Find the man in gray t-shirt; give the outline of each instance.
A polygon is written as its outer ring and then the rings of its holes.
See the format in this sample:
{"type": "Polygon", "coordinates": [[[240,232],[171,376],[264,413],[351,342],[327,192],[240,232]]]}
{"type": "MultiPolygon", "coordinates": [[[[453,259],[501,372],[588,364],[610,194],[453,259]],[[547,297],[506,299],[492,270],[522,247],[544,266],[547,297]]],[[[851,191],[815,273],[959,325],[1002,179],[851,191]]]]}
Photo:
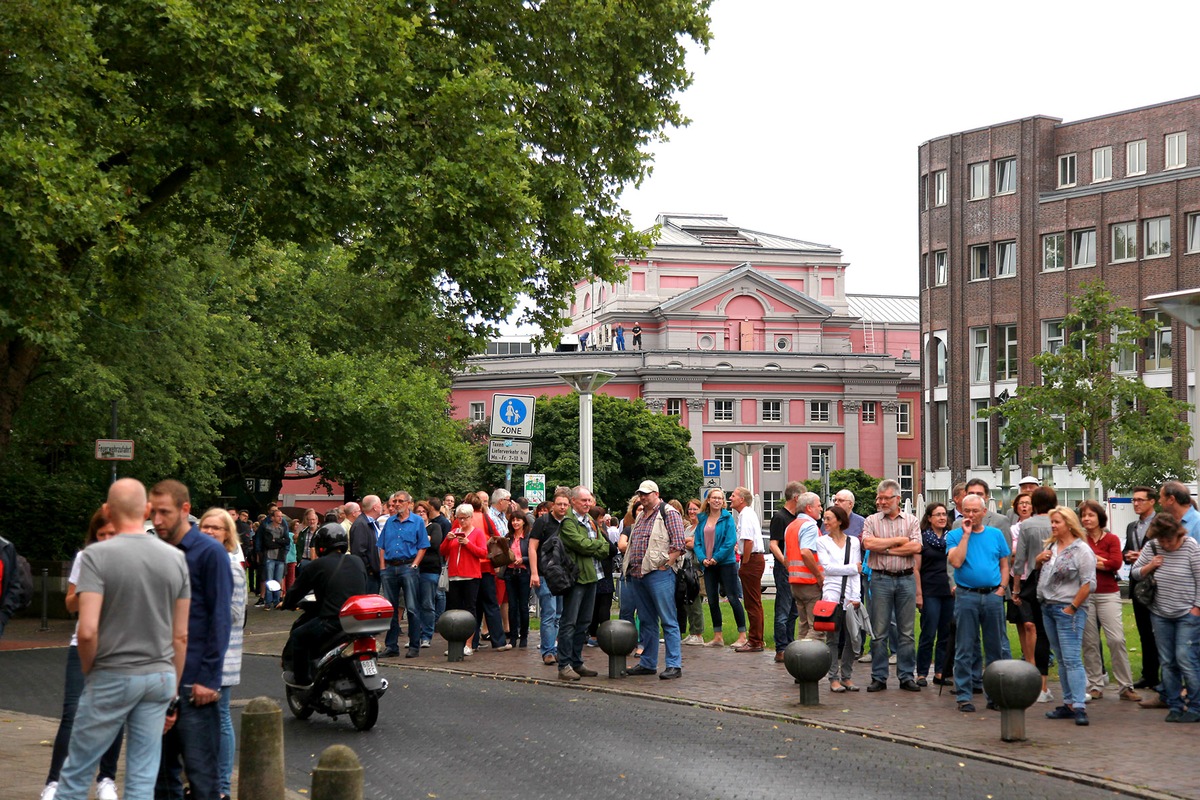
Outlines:
{"type": "Polygon", "coordinates": [[[127,727],[128,737],[125,797],[152,797],[161,754],[162,730],[184,666],[190,598],[190,580],[184,553],[141,531],[150,510],[144,485],[133,479],[123,479],[111,485],[104,509],[120,535],[88,547],[80,558],[78,651],[86,682],[77,710],[67,759],[60,773],[57,800],[86,800],[96,763],[123,723],[127,727]]]}

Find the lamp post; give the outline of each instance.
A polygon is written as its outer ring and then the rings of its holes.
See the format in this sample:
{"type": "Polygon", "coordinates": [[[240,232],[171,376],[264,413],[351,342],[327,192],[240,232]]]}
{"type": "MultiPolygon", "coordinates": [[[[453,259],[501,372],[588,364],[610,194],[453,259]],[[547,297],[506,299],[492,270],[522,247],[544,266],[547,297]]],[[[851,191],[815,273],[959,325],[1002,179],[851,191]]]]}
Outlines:
{"type": "Polygon", "coordinates": [[[754,495],[755,489],[753,478],[753,455],[770,443],[766,441],[738,441],[727,443],[731,447],[743,457],[743,474],[741,485],[745,486],[754,495]]]}
{"type": "MultiPolygon", "coordinates": [[[[1191,334],[1188,350],[1193,359],[1193,368],[1197,376],[1200,376],[1200,288],[1185,290],[1148,296],[1145,301],[1152,303],[1165,313],[1187,326],[1191,334]]],[[[1200,460],[1200,425],[1194,415],[1192,427],[1192,457],[1200,460]]],[[[1197,480],[1200,481],[1200,471],[1197,471],[1197,480]]]]}
{"type": "Polygon", "coordinates": [[[617,375],[613,372],[602,370],[581,370],[555,373],[579,394],[579,407],[580,429],[579,439],[580,485],[591,489],[593,485],[593,393],[617,375]]]}

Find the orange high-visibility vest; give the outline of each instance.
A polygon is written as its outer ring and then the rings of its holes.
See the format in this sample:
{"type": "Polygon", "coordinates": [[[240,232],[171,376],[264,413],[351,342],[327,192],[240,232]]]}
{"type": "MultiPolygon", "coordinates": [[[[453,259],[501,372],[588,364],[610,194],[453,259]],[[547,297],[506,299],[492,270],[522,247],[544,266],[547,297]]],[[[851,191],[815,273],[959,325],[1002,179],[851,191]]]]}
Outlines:
{"type": "MultiPolygon", "coordinates": [[[[799,531],[805,519],[812,523],[812,519],[802,512],[787,528],[785,534],[785,552],[788,574],[788,583],[793,584],[815,584],[819,581],[808,568],[800,555],[806,550],[800,547],[799,540],[799,531]]],[[[811,554],[811,550],[807,551],[811,554]]]]}

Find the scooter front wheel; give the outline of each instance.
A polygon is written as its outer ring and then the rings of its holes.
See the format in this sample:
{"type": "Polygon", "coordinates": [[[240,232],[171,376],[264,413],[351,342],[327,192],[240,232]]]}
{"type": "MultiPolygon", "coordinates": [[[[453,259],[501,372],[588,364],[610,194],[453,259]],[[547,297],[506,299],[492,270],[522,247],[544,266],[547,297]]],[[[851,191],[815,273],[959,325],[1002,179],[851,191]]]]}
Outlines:
{"type": "Polygon", "coordinates": [[[349,718],[357,731],[367,731],[374,726],[378,718],[379,706],[378,698],[374,694],[368,693],[362,702],[349,711],[349,718]]]}
{"type": "Polygon", "coordinates": [[[302,689],[298,689],[291,687],[286,687],[286,701],[289,709],[294,716],[301,720],[305,720],[312,716],[314,712],[314,708],[306,703],[305,698],[307,691],[302,689]]]}

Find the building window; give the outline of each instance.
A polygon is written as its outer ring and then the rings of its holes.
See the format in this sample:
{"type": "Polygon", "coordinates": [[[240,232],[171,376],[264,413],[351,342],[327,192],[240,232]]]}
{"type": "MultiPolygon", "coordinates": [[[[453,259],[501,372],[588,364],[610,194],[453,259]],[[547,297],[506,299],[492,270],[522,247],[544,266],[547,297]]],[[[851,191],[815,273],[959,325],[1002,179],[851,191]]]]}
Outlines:
{"type": "Polygon", "coordinates": [[[720,462],[720,468],[722,472],[728,474],[733,472],[733,447],[721,445],[714,447],[714,459],[720,462]]]}
{"type": "Polygon", "coordinates": [[[919,179],[919,186],[920,206],[922,210],[926,210],[929,208],[928,199],[928,175],[922,174],[919,179]]]}
{"type": "Polygon", "coordinates": [[[1096,242],[1094,229],[1087,229],[1073,232],[1073,259],[1072,263],[1073,267],[1092,266],[1096,264],[1096,242]]]}
{"type": "Polygon", "coordinates": [[[988,195],[988,162],[973,164],[969,166],[970,176],[970,194],[969,199],[974,200],[986,198],[988,195]]]}
{"type": "Polygon", "coordinates": [[[1065,333],[1062,320],[1048,320],[1043,322],[1043,352],[1054,354],[1060,351],[1065,343],[1065,333]]]}
{"type": "Polygon", "coordinates": [[[862,401],[861,412],[861,419],[864,424],[875,424],[877,420],[877,401],[862,401]]]}
{"type": "Polygon", "coordinates": [[[971,328],[972,356],[971,383],[987,383],[989,379],[989,344],[988,329],[985,327],[971,328]]]}
{"type": "Polygon", "coordinates": [[[486,421],[485,402],[471,402],[469,405],[469,410],[470,422],[475,423],[486,421]]]}
{"type": "Polygon", "coordinates": [[[832,456],[832,447],[827,445],[814,445],[810,447],[810,475],[819,476],[833,469],[832,456]]]}
{"type": "Polygon", "coordinates": [[[783,448],[780,446],[767,446],[762,449],[761,463],[763,472],[782,472],[782,454],[783,448]]]}
{"type": "MultiPolygon", "coordinates": [[[[1132,372],[1136,371],[1136,350],[1132,348],[1124,347],[1118,350],[1115,368],[1117,372],[1132,372]]],[[[1127,331],[1117,328],[1113,332],[1112,340],[1115,344],[1127,331]]]]}
{"type": "Polygon", "coordinates": [[[1144,257],[1149,258],[1169,255],[1171,248],[1170,221],[1169,217],[1152,218],[1144,221],[1144,257]]]}
{"type": "Polygon", "coordinates": [[[934,372],[935,378],[935,386],[946,386],[948,377],[948,354],[946,344],[941,338],[935,339],[935,351],[934,358],[935,368],[934,372]]]}
{"type": "Polygon", "coordinates": [[[831,422],[830,413],[830,402],[821,400],[823,401],[810,401],[809,418],[810,424],[825,423],[831,422]]]}
{"type": "Polygon", "coordinates": [[[1165,169],[1172,169],[1187,166],[1187,132],[1182,132],[1167,134],[1165,138],[1165,169]]]}
{"type": "Polygon", "coordinates": [[[900,485],[900,490],[901,502],[907,501],[911,503],[915,502],[915,464],[909,462],[898,464],[898,471],[897,478],[900,485]]]}
{"type": "Polygon", "coordinates": [[[782,505],[782,492],[778,491],[763,491],[761,494],[763,518],[769,520],[773,515],[782,505]]]}
{"type": "Polygon", "coordinates": [[[1014,276],[1016,273],[1016,258],[1017,250],[1015,241],[997,242],[996,265],[996,276],[1001,277],[1014,276]]]}
{"type": "Polygon", "coordinates": [[[948,282],[948,254],[946,250],[937,251],[933,254],[934,270],[934,278],[933,283],[937,286],[945,286],[948,282]]]}
{"type": "Polygon", "coordinates": [[[1162,312],[1153,312],[1149,317],[1149,321],[1155,324],[1155,331],[1146,342],[1145,359],[1145,367],[1146,371],[1157,370],[1169,370],[1172,365],[1172,330],[1170,317],[1162,312]]]}
{"type": "Polygon", "coordinates": [[[1043,235],[1043,270],[1047,271],[1064,269],[1065,261],[1065,236],[1061,233],[1043,235]]]}
{"type": "Polygon", "coordinates": [[[1112,234],[1112,251],[1111,262],[1119,262],[1137,259],[1136,242],[1137,223],[1133,222],[1115,223],[1111,226],[1112,234]]]}
{"type": "Polygon", "coordinates": [[[734,418],[733,415],[733,400],[713,400],[713,421],[725,421],[732,422],[734,418]]]}
{"type": "Polygon", "coordinates": [[[989,400],[972,400],[973,421],[973,467],[989,467],[991,462],[990,453],[990,418],[979,416],[980,412],[987,409],[989,405],[989,400]]]}
{"type": "Polygon", "coordinates": [[[936,206],[945,206],[947,203],[947,173],[945,169],[934,173],[934,197],[936,206]]]}
{"type": "Polygon", "coordinates": [[[1112,146],[1097,148],[1092,151],[1093,163],[1093,169],[1092,182],[1099,182],[1111,180],[1112,176],[1112,146]]]}
{"type": "Polygon", "coordinates": [[[1131,176],[1144,174],[1147,169],[1146,146],[1146,140],[1137,140],[1139,141],[1128,142],[1126,146],[1126,175],[1131,176]]]}
{"type": "Polygon", "coordinates": [[[897,404],[896,425],[896,432],[898,436],[911,437],[912,433],[911,422],[911,402],[907,401],[902,401],[897,404]]]}
{"type": "Polygon", "coordinates": [[[944,401],[936,401],[934,405],[935,426],[933,431],[935,442],[933,457],[935,469],[948,469],[948,441],[949,435],[948,416],[948,403],[944,401]]]}
{"type": "Polygon", "coordinates": [[[970,248],[971,267],[970,280],[984,280],[988,278],[990,273],[989,256],[989,245],[977,245],[970,248]]]}
{"type": "Polygon", "coordinates": [[[1187,252],[1200,252],[1200,213],[1190,213],[1187,218],[1187,229],[1188,233],[1187,246],[1187,252]]]}
{"type": "Polygon", "coordinates": [[[995,195],[1015,193],[1016,189],[1016,158],[1005,158],[996,160],[995,189],[995,195]]]}
{"type": "Polygon", "coordinates": [[[1076,154],[1058,156],[1058,188],[1065,188],[1074,186],[1076,183],[1076,154]]]}
{"type": "Polygon", "coordinates": [[[996,327],[997,346],[996,381],[1017,380],[1019,364],[1018,359],[1017,325],[1005,325],[996,327]]]}
{"type": "Polygon", "coordinates": [[[682,410],[683,404],[682,399],[676,398],[674,399],[668,399],[666,402],[666,414],[669,416],[682,416],[682,410]]]}

